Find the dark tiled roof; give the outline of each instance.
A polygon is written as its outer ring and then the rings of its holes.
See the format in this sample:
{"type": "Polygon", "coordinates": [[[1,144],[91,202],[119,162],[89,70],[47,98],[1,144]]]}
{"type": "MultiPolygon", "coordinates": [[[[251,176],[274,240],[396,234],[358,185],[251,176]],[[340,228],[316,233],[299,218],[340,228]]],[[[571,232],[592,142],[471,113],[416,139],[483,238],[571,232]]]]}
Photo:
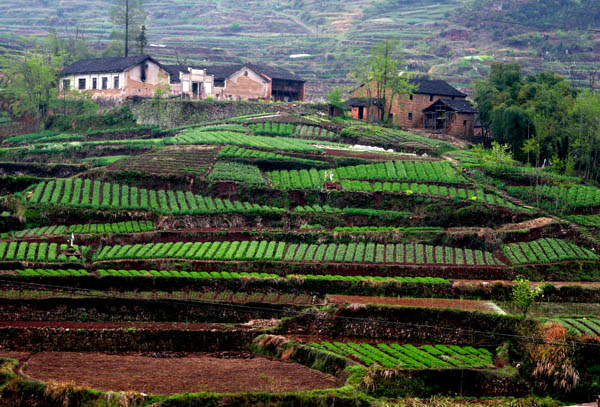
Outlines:
{"type": "Polygon", "coordinates": [[[235,64],[233,65],[217,65],[204,67],[207,69],[207,74],[214,76],[215,81],[221,81],[225,80],[238,71],[246,67],[259,74],[267,79],[270,78],[274,80],[285,80],[301,82],[305,82],[305,80],[284,69],[260,64],[235,64]]]}
{"type": "Polygon", "coordinates": [[[188,68],[184,66],[180,65],[162,65],[163,68],[169,73],[170,77],[170,82],[173,83],[180,83],[180,72],[188,72],[188,68]]]}
{"type": "Polygon", "coordinates": [[[352,98],[347,101],[343,104],[346,108],[359,107],[376,106],[380,104],[381,104],[381,100],[380,100],[376,98],[352,98]]]}
{"type": "Polygon", "coordinates": [[[409,83],[416,85],[416,89],[412,92],[419,94],[425,94],[455,97],[466,97],[467,95],[459,91],[443,80],[432,80],[415,78],[411,78],[409,83]]]}
{"type": "Polygon", "coordinates": [[[435,106],[443,105],[454,111],[458,113],[465,113],[474,114],[478,112],[469,101],[465,100],[456,100],[444,99],[440,99],[434,103],[423,111],[435,110],[435,106]]]}
{"type": "Polygon", "coordinates": [[[86,59],[78,61],[64,68],[61,72],[62,75],[84,74],[101,73],[121,72],[149,60],[159,65],[161,64],[146,54],[142,56],[121,57],[113,58],[108,58],[86,59]]]}
{"type": "Polygon", "coordinates": [[[254,70],[272,79],[281,80],[293,81],[300,82],[305,82],[304,79],[294,74],[287,70],[282,68],[259,64],[248,64],[249,67],[254,70]]]}
{"type": "Polygon", "coordinates": [[[202,68],[206,69],[208,75],[213,75],[215,81],[224,81],[232,75],[242,69],[245,65],[234,64],[236,65],[221,65],[207,66],[202,68]]]}

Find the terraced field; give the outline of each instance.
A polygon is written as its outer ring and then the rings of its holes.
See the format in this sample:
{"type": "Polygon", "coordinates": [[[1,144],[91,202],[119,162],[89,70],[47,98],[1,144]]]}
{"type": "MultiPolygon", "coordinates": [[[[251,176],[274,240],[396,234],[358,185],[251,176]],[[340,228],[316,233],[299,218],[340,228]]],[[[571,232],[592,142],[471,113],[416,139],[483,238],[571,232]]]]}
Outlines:
{"type": "Polygon", "coordinates": [[[570,189],[559,189],[547,171],[522,169],[512,164],[506,179],[491,178],[469,151],[440,140],[352,122],[339,124],[317,116],[278,116],[278,122],[244,116],[194,127],[68,135],[62,143],[47,141],[58,135],[29,135],[8,143],[2,168],[13,172],[1,177],[12,185],[24,184],[0,198],[0,363],[13,384],[2,388],[2,397],[45,405],[69,404],[67,397],[77,397],[78,406],[113,405],[115,392],[123,390],[139,407],[177,401],[189,405],[375,406],[392,399],[402,401],[408,393],[425,399],[462,394],[468,400],[527,403],[533,383],[513,366],[525,362],[535,365],[537,351],[547,352],[575,340],[573,367],[581,373],[578,389],[583,394],[597,378],[599,319],[593,314],[600,303],[597,209],[593,202],[595,188],[572,176],[570,189]],[[520,173],[545,173],[540,179],[546,200],[536,207],[529,178],[520,173]],[[540,290],[529,312],[513,301],[518,290],[540,290]],[[353,144],[371,136],[380,149],[361,149],[353,144]],[[59,391],[61,380],[82,386],[81,392],[59,391]],[[582,203],[564,208],[549,196],[556,191],[562,199],[582,203]],[[68,166],[57,178],[54,165],[68,166]],[[71,136],[94,138],[74,142],[71,136]],[[460,170],[468,163],[470,175],[460,170]]]}

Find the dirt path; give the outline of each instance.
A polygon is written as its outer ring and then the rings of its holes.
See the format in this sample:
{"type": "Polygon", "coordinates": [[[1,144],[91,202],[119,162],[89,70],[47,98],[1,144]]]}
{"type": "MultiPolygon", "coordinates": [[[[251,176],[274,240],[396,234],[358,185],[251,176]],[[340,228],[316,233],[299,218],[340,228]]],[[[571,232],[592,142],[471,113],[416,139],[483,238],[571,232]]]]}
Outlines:
{"type": "Polygon", "coordinates": [[[133,354],[74,353],[70,352],[40,352],[30,356],[22,369],[24,375],[42,381],[73,382],[77,385],[104,391],[132,391],[153,394],[175,394],[191,392],[218,392],[222,393],[259,392],[281,393],[285,392],[339,387],[340,384],[336,378],[308,368],[296,363],[276,360],[248,353],[194,354],[185,355],[152,355],[157,357],[150,357],[133,354]]]}

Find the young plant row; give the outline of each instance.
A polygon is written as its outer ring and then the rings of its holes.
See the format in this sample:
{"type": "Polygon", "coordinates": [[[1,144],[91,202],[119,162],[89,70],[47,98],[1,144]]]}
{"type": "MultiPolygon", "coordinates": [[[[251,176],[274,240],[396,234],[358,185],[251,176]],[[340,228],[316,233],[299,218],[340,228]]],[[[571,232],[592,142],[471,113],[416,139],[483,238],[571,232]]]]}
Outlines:
{"type": "Polygon", "coordinates": [[[259,135],[269,135],[289,137],[294,133],[294,125],[286,123],[267,122],[263,123],[250,124],[249,126],[253,133],[259,135]]]}
{"type": "Polygon", "coordinates": [[[510,194],[529,202],[535,203],[538,195],[544,198],[542,205],[551,208],[555,208],[555,203],[548,202],[549,199],[555,202],[558,200],[559,208],[567,207],[568,208],[587,208],[600,206],[600,189],[581,185],[577,185],[570,187],[544,185],[537,187],[526,186],[510,187],[505,188],[510,194]]]}
{"type": "MultiPolygon", "coordinates": [[[[39,263],[82,263],[84,259],[80,259],[74,256],[69,256],[65,254],[68,248],[67,244],[46,243],[10,242],[0,242],[0,261],[15,261],[39,263]]],[[[80,251],[84,257],[90,248],[86,246],[81,246],[75,245],[74,249],[80,251]]]]}
{"type": "Polygon", "coordinates": [[[300,125],[296,126],[294,135],[302,138],[317,139],[323,139],[332,141],[336,141],[339,137],[336,133],[332,132],[318,126],[300,125]]]}
{"type": "Polygon", "coordinates": [[[337,214],[351,216],[366,216],[370,218],[393,220],[401,219],[410,217],[413,214],[409,212],[404,212],[380,210],[365,208],[337,208],[326,205],[322,206],[316,204],[314,205],[299,206],[294,209],[295,213],[318,214],[337,214]]]}
{"type": "Polygon", "coordinates": [[[596,214],[597,215],[575,215],[567,217],[568,220],[584,226],[598,228],[600,228],[600,215],[596,214]]]}
{"type": "Polygon", "coordinates": [[[71,234],[120,234],[137,233],[151,231],[155,229],[154,223],[150,221],[129,221],[124,222],[105,224],[81,224],[68,226],[60,225],[47,226],[14,232],[13,236],[17,238],[34,237],[57,236],[71,234]]]}
{"type": "Polygon", "coordinates": [[[467,180],[453,168],[448,161],[437,161],[433,162],[421,161],[388,161],[384,163],[371,164],[345,167],[341,167],[336,170],[336,174],[339,179],[389,180],[392,181],[400,180],[419,181],[432,181],[448,183],[463,183],[467,180]]]}
{"type": "Polygon", "coordinates": [[[320,166],[326,164],[326,162],[301,158],[264,151],[247,149],[241,147],[231,146],[225,146],[218,154],[218,158],[243,159],[253,161],[257,160],[271,161],[290,162],[303,164],[320,166]]]}
{"type": "Polygon", "coordinates": [[[181,145],[192,144],[221,145],[234,145],[243,147],[263,149],[269,151],[275,150],[284,151],[313,152],[319,152],[320,150],[303,140],[283,137],[272,137],[249,135],[240,133],[228,132],[207,132],[200,129],[189,129],[175,137],[169,138],[164,140],[164,144],[177,144],[181,145]]]}
{"type": "Polygon", "coordinates": [[[353,226],[351,227],[338,227],[334,228],[334,232],[356,233],[375,232],[373,233],[382,232],[416,232],[439,231],[443,231],[444,229],[440,227],[398,227],[376,226],[353,226]]]}
{"type": "Polygon", "coordinates": [[[515,265],[543,263],[550,263],[562,261],[578,260],[585,261],[598,261],[599,259],[597,255],[591,251],[560,239],[551,239],[546,238],[528,242],[513,243],[502,246],[502,250],[511,263],[515,265]]]}
{"type": "Polygon", "coordinates": [[[283,189],[320,189],[326,181],[330,181],[332,176],[335,181],[342,180],[382,180],[397,181],[401,180],[420,181],[432,181],[448,183],[461,183],[466,181],[464,177],[456,172],[447,161],[430,162],[410,161],[389,161],[384,163],[361,165],[320,171],[315,169],[307,170],[273,171],[268,174],[275,187],[283,189]]]}
{"type": "Polygon", "coordinates": [[[264,213],[283,212],[283,209],[236,201],[222,200],[217,198],[203,197],[190,192],[140,189],[124,185],[77,179],[58,179],[53,181],[38,184],[29,200],[29,204],[35,206],[65,206],[103,210],[132,210],[147,211],[167,215],[217,214],[230,213],[264,213]]]}
{"type": "Polygon", "coordinates": [[[418,244],[377,244],[373,243],[325,244],[303,244],[269,241],[227,241],[223,242],[178,242],[107,246],[99,249],[92,259],[96,261],[151,259],[215,260],[222,261],[262,261],[350,263],[430,265],[449,266],[503,266],[491,253],[475,250],[418,244]]]}
{"type": "MultiPolygon", "coordinates": [[[[449,280],[436,277],[396,277],[362,276],[322,275],[290,275],[286,277],[271,273],[243,272],[193,272],[169,270],[132,270],[98,269],[97,274],[101,277],[155,277],[178,278],[211,279],[283,279],[287,278],[292,279],[335,281],[364,282],[389,282],[419,284],[450,284],[449,280]]],[[[66,270],[36,269],[15,270],[16,275],[34,277],[47,276],[89,276],[93,274],[83,269],[76,270],[70,269],[66,270]]]]}
{"type": "Polygon", "coordinates": [[[355,343],[327,342],[316,343],[312,341],[309,345],[321,350],[332,352],[341,356],[357,360],[367,366],[378,366],[390,368],[415,369],[428,369],[487,368],[494,367],[493,358],[491,353],[485,349],[476,349],[470,346],[464,347],[453,345],[426,345],[419,347],[413,345],[387,344],[381,344],[373,345],[365,343],[359,344],[355,343]]]}
{"type": "Polygon", "coordinates": [[[240,182],[255,186],[262,186],[266,185],[266,180],[262,177],[262,173],[257,166],[235,162],[221,161],[217,161],[207,178],[208,179],[214,181],[231,181],[240,182]]]}
{"type": "Polygon", "coordinates": [[[380,192],[401,193],[409,196],[416,195],[440,197],[448,199],[457,200],[478,202],[491,205],[505,207],[513,209],[518,208],[512,202],[505,200],[499,196],[494,194],[489,194],[480,189],[476,190],[424,184],[408,183],[377,182],[371,183],[366,181],[348,180],[342,180],[341,184],[343,191],[374,192],[380,192]]]}
{"type": "Polygon", "coordinates": [[[550,320],[563,326],[570,332],[576,335],[581,336],[585,336],[596,337],[600,336],[600,318],[554,318],[550,320]]]}

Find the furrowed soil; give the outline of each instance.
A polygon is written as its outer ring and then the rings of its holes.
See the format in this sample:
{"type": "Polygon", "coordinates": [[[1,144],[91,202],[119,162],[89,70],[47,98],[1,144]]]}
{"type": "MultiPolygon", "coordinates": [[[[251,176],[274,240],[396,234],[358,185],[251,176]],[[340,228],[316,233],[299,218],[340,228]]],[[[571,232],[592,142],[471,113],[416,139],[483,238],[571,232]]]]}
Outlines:
{"type": "Polygon", "coordinates": [[[449,308],[467,310],[472,311],[497,312],[501,311],[495,304],[489,301],[445,299],[411,298],[377,297],[349,296],[338,295],[327,295],[327,301],[336,304],[368,304],[387,305],[411,307],[442,308],[449,308]]]}
{"type": "Polygon", "coordinates": [[[184,357],[149,357],[133,354],[72,353],[66,352],[42,352],[30,355],[21,369],[22,374],[41,381],[70,382],[83,386],[103,391],[132,391],[153,394],[173,394],[193,392],[214,392],[223,393],[262,392],[279,393],[304,390],[334,388],[341,384],[333,377],[295,363],[269,359],[247,353],[231,354],[190,354],[184,357]]]}

